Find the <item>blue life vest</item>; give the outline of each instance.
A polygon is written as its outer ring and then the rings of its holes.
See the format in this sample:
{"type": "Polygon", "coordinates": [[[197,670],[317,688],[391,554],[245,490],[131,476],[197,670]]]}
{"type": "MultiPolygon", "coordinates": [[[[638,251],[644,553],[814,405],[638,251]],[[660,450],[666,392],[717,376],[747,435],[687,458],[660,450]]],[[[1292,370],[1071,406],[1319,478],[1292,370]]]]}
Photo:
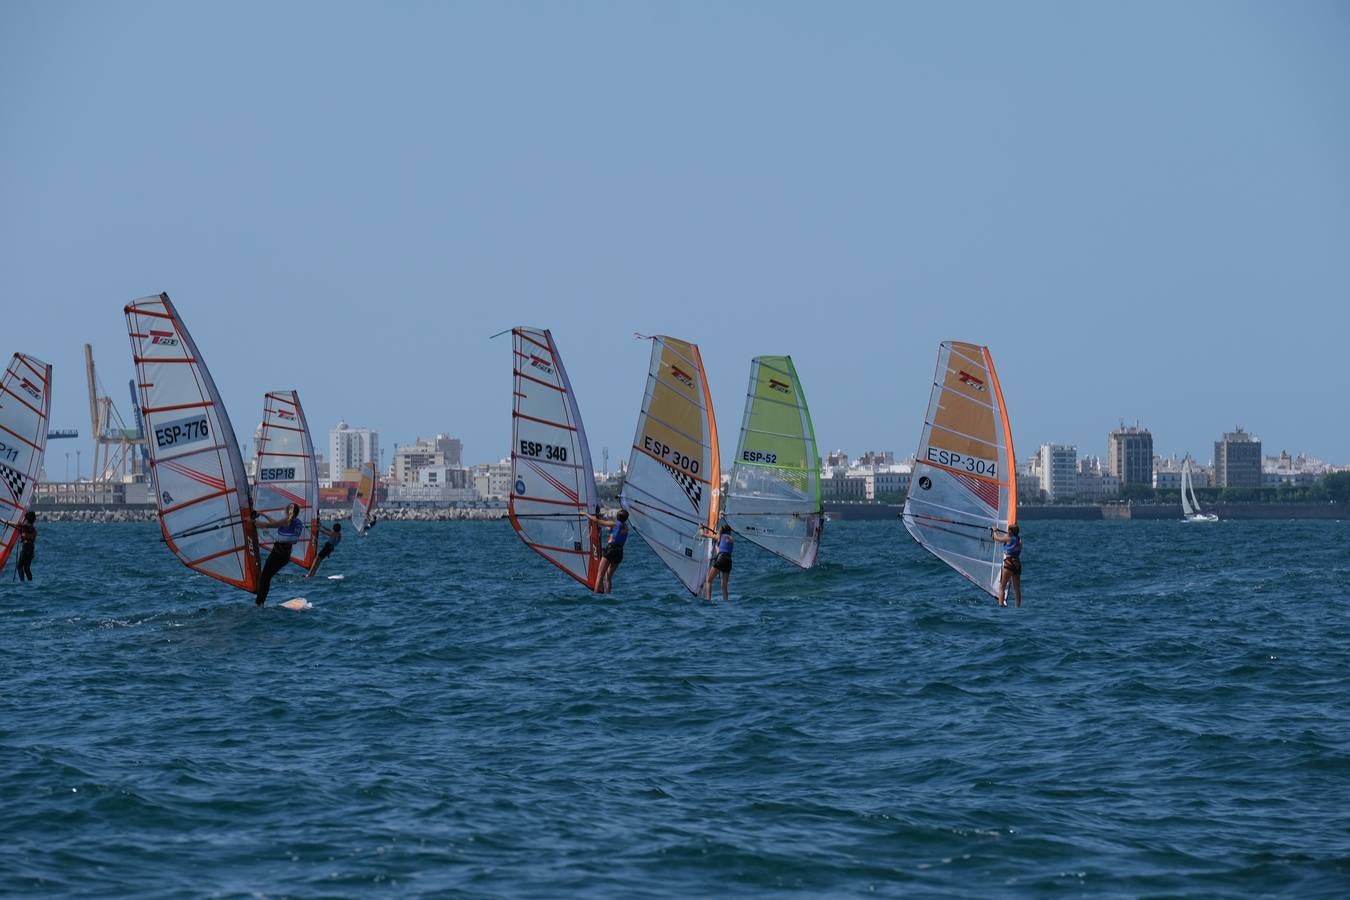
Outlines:
{"type": "Polygon", "coordinates": [[[626,522],[618,522],[612,527],[609,538],[609,546],[614,547],[620,547],[624,545],[628,536],[628,527],[626,522]]]}
{"type": "Polygon", "coordinates": [[[1020,558],[1020,554],[1022,550],[1022,543],[1019,535],[1010,535],[1007,541],[1004,545],[1005,558],[1020,558]]]}
{"type": "Polygon", "coordinates": [[[732,535],[728,533],[720,535],[718,543],[717,553],[731,555],[733,544],[732,535]]]}

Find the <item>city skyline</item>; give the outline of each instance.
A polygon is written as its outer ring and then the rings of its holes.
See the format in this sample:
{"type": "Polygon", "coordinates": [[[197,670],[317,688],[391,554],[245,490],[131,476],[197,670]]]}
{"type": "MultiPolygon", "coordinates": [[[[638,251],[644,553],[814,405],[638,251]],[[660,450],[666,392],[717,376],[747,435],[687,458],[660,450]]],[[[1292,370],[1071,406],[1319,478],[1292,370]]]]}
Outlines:
{"type": "Polygon", "coordinates": [[[1019,447],[1056,439],[1095,449],[1118,420],[1149,422],[1161,454],[1201,450],[1236,422],[1260,432],[1268,443],[1334,460],[1350,457],[1350,421],[1323,411],[1342,407],[1341,334],[1350,333],[1350,54],[1350,19],[1337,3],[1238,5],[1206,1],[1165,7],[863,4],[846,17],[823,7],[748,3],[699,14],[656,7],[404,7],[375,18],[333,5],[9,4],[0,9],[0,192],[0,286],[22,309],[13,347],[54,364],[53,427],[87,427],[80,343],[91,341],[114,398],[131,375],[122,304],[167,290],[202,350],[241,437],[252,431],[266,390],[297,389],[314,422],[357,421],[401,442],[431,422],[454,428],[472,458],[488,457],[510,441],[509,343],[487,336],[520,323],[553,329],[595,451],[628,456],[649,348],[631,334],[670,333],[700,344],[724,445],[734,445],[752,355],[792,354],[823,445],[917,447],[938,342],[956,338],[990,345],[1019,447]],[[127,46],[156,46],[157,66],[126,65],[127,46]]]}

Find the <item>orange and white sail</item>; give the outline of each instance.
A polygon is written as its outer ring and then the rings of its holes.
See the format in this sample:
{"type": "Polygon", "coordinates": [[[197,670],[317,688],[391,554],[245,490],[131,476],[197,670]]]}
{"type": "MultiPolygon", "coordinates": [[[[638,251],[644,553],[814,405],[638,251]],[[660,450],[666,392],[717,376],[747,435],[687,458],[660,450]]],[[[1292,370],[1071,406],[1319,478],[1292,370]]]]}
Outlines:
{"type": "Polygon", "coordinates": [[[174,554],[189,568],[250,592],[256,589],[259,577],[258,549],[249,487],[236,435],[203,358],[166,293],[133,301],[125,309],[150,460],[152,479],[163,537],[174,554]]]}
{"type": "Polygon", "coordinates": [[[364,535],[369,528],[371,515],[375,501],[375,493],[378,482],[375,461],[368,461],[361,467],[357,490],[353,501],[352,516],[352,522],[357,531],[358,535],[364,535]]]}
{"type": "Polygon", "coordinates": [[[677,576],[691,593],[702,594],[712,555],[720,511],[720,463],[715,417],[698,346],[676,338],[661,336],[652,338],[652,351],[645,393],[621,498],[635,530],[677,576]]]}
{"type": "MultiPolygon", "coordinates": [[[[293,502],[300,508],[300,520],[308,522],[303,539],[294,542],[290,561],[306,569],[311,566],[318,552],[319,534],[319,489],[316,458],[310,431],[296,390],[268,392],[265,396],[264,414],[255,451],[254,507],[264,518],[283,519],[286,507],[293,502]]],[[[270,550],[275,540],[273,529],[259,531],[258,538],[262,549],[270,550]]]]}
{"type": "Polygon", "coordinates": [[[593,591],[597,587],[602,542],[597,526],[586,517],[599,509],[591,457],[576,399],[553,337],[549,330],[521,326],[512,329],[513,423],[511,486],[508,502],[509,519],[523,543],[593,591]]]}
{"type": "Polygon", "coordinates": [[[908,531],[923,547],[991,595],[997,596],[1003,554],[1001,545],[992,539],[990,528],[1004,529],[1016,522],[1016,472],[1012,434],[1002,392],[988,347],[963,342],[943,342],[939,349],[936,373],[912,477],[902,516],[908,531]]]}
{"type": "Polygon", "coordinates": [[[4,566],[18,539],[18,527],[30,505],[42,468],[47,438],[51,398],[52,366],[32,356],[16,352],[0,380],[0,569],[4,566]]]}

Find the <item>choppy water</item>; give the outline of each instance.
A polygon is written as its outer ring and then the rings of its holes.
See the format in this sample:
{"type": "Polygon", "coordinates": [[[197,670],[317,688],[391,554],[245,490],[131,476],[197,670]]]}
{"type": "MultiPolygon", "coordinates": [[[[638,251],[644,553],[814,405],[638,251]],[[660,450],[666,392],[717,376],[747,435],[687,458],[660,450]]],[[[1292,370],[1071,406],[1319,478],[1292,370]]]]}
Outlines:
{"type": "Polygon", "coordinates": [[[777,895],[1009,897],[1072,896],[1346,896],[1350,883],[1350,523],[1026,523],[1026,607],[1001,611],[913,544],[898,523],[835,523],[827,529],[820,568],[798,573],[739,541],[731,604],[692,601],[635,537],[611,598],[592,598],[521,546],[505,523],[384,523],[365,540],[347,539],[325,569],[345,582],[279,582],[271,599],[308,596],[313,611],[255,610],[248,597],[181,569],[148,525],[44,525],[32,586],[0,583],[0,893],[126,896],[484,896],[604,898],[777,895]]]}

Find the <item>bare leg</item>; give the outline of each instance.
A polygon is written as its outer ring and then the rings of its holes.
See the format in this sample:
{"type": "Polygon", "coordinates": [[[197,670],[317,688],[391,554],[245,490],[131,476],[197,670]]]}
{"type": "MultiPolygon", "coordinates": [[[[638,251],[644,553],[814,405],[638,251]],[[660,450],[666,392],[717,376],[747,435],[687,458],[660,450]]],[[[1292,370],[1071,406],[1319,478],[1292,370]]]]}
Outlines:
{"type": "Polygon", "coordinates": [[[729,600],[728,592],[729,578],[729,572],[722,572],[722,595],[725,602],[729,600]]]}
{"type": "Polygon", "coordinates": [[[1012,576],[1012,583],[1014,588],[1016,600],[1016,607],[1020,608],[1022,604],[1022,592],[1020,582],[1020,573],[1012,576]]]}
{"type": "Polygon", "coordinates": [[[1006,596],[1010,574],[1006,567],[1001,570],[999,582],[999,592],[997,600],[999,606],[1007,606],[1006,596]]]}
{"type": "Polygon", "coordinates": [[[611,565],[610,560],[606,558],[602,558],[598,573],[597,584],[595,590],[596,593],[601,594],[607,593],[607,583],[611,565]]]}
{"type": "Polygon", "coordinates": [[[712,583],[718,571],[714,568],[710,568],[706,576],[703,594],[703,599],[711,600],[712,583]]]}

